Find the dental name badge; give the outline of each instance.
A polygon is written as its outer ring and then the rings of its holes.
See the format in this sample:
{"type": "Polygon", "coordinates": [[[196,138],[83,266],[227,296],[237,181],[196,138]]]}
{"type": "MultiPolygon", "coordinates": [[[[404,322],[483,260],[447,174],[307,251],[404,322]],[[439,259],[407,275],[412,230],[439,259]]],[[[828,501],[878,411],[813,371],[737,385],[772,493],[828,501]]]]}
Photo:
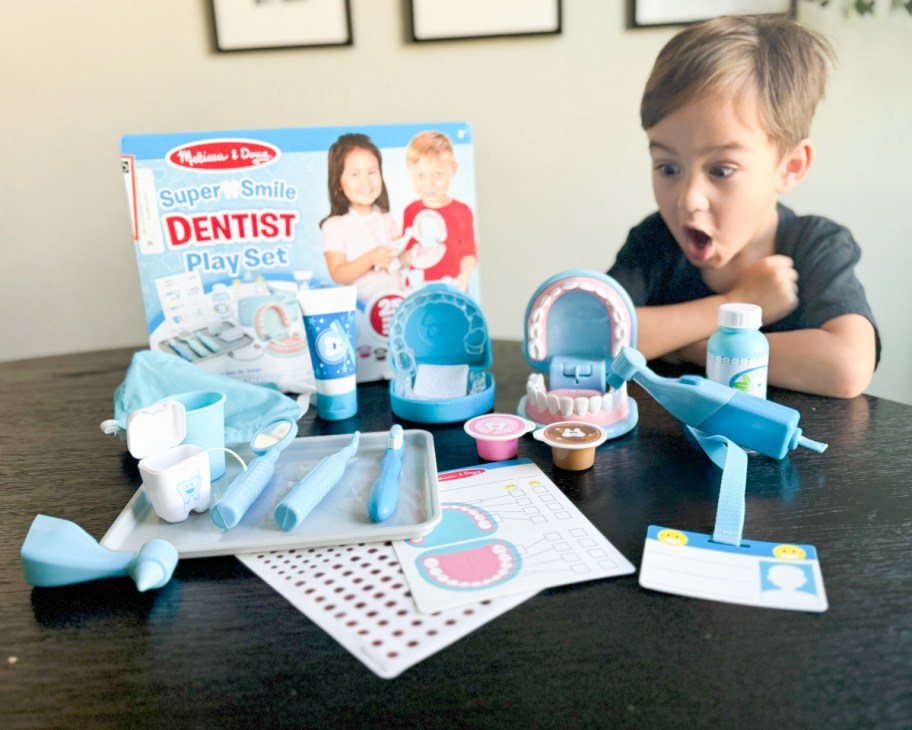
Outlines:
{"type": "Polygon", "coordinates": [[[652,525],[647,532],[639,578],[640,585],[651,590],[709,600],[761,607],[810,612],[825,612],[828,607],[822,576],[815,548],[810,545],[742,540],[740,547],[711,541],[711,536],[652,525]]]}

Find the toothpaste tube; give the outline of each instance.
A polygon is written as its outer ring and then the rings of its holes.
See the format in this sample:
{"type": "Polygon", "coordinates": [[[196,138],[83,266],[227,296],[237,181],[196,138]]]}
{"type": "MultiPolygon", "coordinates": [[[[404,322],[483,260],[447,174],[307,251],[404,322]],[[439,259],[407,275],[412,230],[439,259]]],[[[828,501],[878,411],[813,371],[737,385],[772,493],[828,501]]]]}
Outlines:
{"type": "Polygon", "coordinates": [[[354,321],[356,305],[357,290],[355,286],[303,289],[297,292],[297,299],[303,314],[303,320],[316,381],[318,416],[327,420],[341,420],[354,416],[357,412],[357,402],[354,341],[355,327],[354,321]]]}

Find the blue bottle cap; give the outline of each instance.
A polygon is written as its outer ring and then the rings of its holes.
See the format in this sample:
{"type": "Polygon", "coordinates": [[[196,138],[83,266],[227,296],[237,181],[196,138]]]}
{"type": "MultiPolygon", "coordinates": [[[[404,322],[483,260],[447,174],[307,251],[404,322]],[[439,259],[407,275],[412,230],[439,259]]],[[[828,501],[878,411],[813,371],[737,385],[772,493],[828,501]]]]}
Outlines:
{"type": "Polygon", "coordinates": [[[341,394],[325,394],[317,393],[317,407],[319,417],[328,420],[344,420],[357,414],[357,393],[355,389],[349,392],[341,394]]]}

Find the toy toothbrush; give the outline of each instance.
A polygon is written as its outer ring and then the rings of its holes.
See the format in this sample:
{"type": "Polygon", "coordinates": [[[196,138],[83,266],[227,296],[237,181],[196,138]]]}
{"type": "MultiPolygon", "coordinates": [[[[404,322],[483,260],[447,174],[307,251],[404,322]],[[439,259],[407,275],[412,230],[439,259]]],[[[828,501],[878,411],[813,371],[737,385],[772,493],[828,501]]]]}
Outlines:
{"type": "Polygon", "coordinates": [[[297,425],[293,420],[281,418],[266,424],[257,431],[250,443],[251,448],[257,456],[247,466],[246,470],[242,472],[234,479],[220,498],[210,509],[210,516],[215,525],[226,530],[235,527],[267,486],[274,473],[276,464],[281,452],[297,436],[297,425]]]}
{"type": "Polygon", "coordinates": [[[380,467],[380,472],[370,491],[368,499],[368,514],[373,522],[381,522],[389,518],[397,507],[399,496],[399,481],[403,463],[404,449],[403,428],[398,424],[394,424],[390,430],[386,449],[380,467]]]}
{"type": "Polygon", "coordinates": [[[171,543],[161,539],[154,539],[147,542],[135,553],[128,551],[114,551],[101,547],[94,538],[73,522],[40,514],[35,517],[21,549],[21,557],[26,583],[38,587],[57,587],[113,577],[132,577],[139,592],[163,587],[171,579],[178,560],[178,552],[171,543]]]}
{"type": "Polygon", "coordinates": [[[348,445],[337,452],[324,458],[302,479],[294,485],[285,497],[276,507],[274,512],[276,521],[284,530],[291,530],[301,523],[342,477],[348,462],[357,452],[361,432],[356,431],[348,445]]]}
{"type": "Polygon", "coordinates": [[[638,383],[670,413],[689,426],[710,435],[724,436],[739,445],[776,459],[782,459],[789,451],[801,446],[821,454],[828,445],[806,438],[798,426],[800,414],[792,408],[747,394],[696,375],[686,375],[676,379],[659,376],[647,366],[645,357],[636,349],[624,347],[611,363],[608,384],[615,388],[631,379],[638,383]]]}

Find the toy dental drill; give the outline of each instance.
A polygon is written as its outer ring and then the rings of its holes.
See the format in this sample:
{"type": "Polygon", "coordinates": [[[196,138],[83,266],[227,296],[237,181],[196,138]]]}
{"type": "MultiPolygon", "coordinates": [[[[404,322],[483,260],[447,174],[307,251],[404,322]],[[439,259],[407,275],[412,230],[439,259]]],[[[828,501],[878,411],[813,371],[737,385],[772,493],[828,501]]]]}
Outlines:
{"type": "Polygon", "coordinates": [[[782,459],[789,451],[801,446],[822,454],[828,445],[806,438],[798,426],[800,414],[792,408],[747,394],[696,375],[686,375],[676,379],[659,376],[647,366],[645,357],[636,349],[625,346],[612,362],[607,380],[609,385],[616,388],[626,381],[633,380],[640,385],[669,412],[684,423],[709,435],[720,435],[745,448],[751,449],[775,459],[782,459]]]}
{"type": "Polygon", "coordinates": [[[56,587],[115,577],[131,577],[140,592],[163,587],[171,578],[178,561],[178,552],[172,544],[162,539],[154,539],[145,543],[137,553],[126,551],[112,551],[101,546],[94,538],[73,522],[40,514],[35,517],[21,549],[21,557],[26,583],[38,587],[56,587]]]}

